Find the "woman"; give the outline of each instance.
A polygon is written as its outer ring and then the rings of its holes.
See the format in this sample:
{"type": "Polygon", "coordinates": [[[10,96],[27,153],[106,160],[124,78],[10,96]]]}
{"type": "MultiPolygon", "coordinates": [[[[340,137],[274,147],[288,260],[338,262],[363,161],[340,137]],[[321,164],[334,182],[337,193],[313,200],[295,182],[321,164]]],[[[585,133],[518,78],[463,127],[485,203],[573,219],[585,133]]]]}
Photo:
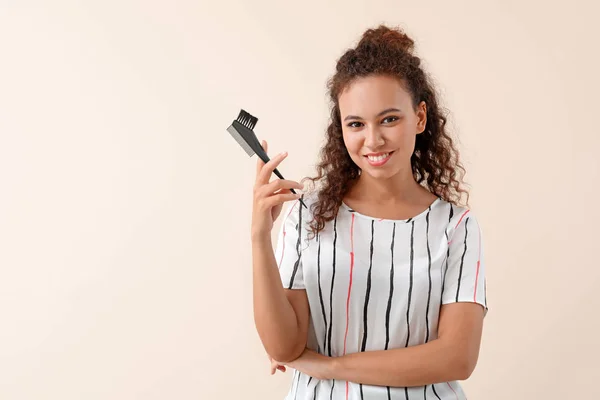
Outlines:
{"type": "Polygon", "coordinates": [[[271,373],[291,366],[295,371],[288,399],[466,399],[458,381],[467,379],[475,368],[479,352],[483,321],[487,309],[481,234],[477,219],[469,209],[459,204],[463,190],[460,180],[464,171],[453,143],[446,131],[446,122],[430,80],[413,53],[414,42],[400,30],[381,26],[366,31],[355,49],[348,50],[337,62],[336,72],[328,84],[332,104],[331,119],[316,176],[309,181],[320,184],[318,189],[304,196],[305,208],[289,189],[303,189],[302,183],[285,180],[270,180],[273,171],[288,154],[280,154],[266,164],[258,160],[252,223],[254,314],[257,331],[272,362],[271,373]],[[285,202],[289,203],[274,252],[271,241],[271,229],[285,202]]]}

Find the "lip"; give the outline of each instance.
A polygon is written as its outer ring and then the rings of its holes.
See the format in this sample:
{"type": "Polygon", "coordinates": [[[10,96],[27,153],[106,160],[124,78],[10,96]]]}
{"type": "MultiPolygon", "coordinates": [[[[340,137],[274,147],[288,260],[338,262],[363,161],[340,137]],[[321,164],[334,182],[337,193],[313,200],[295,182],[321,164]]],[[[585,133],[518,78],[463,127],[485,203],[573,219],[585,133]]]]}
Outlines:
{"type": "Polygon", "coordinates": [[[382,166],[388,162],[392,155],[393,155],[394,151],[390,151],[392,152],[387,152],[371,153],[367,155],[364,156],[369,164],[370,165],[376,167],[382,166]],[[385,154],[389,153],[388,157],[380,161],[371,161],[368,156],[375,156],[385,154]]]}

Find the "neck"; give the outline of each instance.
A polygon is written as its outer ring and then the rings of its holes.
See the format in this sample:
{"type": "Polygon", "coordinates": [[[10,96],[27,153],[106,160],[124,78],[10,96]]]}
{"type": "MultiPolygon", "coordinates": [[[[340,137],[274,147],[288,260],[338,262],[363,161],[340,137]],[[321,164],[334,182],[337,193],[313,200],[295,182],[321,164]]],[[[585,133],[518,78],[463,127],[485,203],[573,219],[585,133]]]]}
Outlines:
{"type": "Polygon", "coordinates": [[[412,171],[408,168],[387,179],[377,179],[365,173],[361,174],[352,190],[352,197],[362,200],[368,196],[369,199],[380,203],[404,203],[409,202],[422,195],[424,188],[416,182],[412,174],[412,171]]]}

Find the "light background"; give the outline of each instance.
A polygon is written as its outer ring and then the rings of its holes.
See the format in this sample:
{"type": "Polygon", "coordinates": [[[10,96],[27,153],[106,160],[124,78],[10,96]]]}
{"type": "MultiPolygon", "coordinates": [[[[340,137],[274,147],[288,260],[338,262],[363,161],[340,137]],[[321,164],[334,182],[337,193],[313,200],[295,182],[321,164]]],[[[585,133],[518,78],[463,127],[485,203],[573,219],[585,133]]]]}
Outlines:
{"type": "Polygon", "coordinates": [[[269,376],[269,365],[255,330],[252,315],[249,229],[255,158],[249,159],[225,130],[242,107],[260,118],[255,132],[270,142],[270,154],[285,150],[291,153],[280,169],[286,178],[298,180],[312,173],[328,118],[325,82],[334,71],[335,60],[358,40],[364,30],[381,22],[401,26],[412,36],[449,109],[472,189],[471,205],[480,220],[486,241],[489,310],[478,368],[464,386],[470,399],[597,399],[597,381],[600,376],[598,334],[599,235],[598,96],[600,85],[598,7],[594,1],[310,1],[298,2],[262,1],[2,1],[0,12],[0,400],[283,399],[292,374],[269,376]]]}

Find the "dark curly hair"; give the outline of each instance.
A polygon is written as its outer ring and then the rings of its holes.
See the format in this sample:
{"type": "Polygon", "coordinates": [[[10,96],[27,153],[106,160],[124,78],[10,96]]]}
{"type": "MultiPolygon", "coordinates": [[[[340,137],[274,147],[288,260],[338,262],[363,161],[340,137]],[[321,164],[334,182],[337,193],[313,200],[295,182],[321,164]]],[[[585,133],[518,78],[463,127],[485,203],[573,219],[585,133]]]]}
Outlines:
{"type": "Polygon", "coordinates": [[[330,120],[326,133],[326,142],[320,152],[320,162],[316,165],[317,175],[303,179],[311,182],[313,189],[316,182],[320,183],[316,201],[312,206],[313,221],[309,224],[312,237],[322,230],[327,222],[334,219],[345,195],[357,181],[361,170],[352,160],[344,143],[338,97],[343,90],[357,78],[378,75],[397,77],[411,95],[414,111],[422,100],[426,103],[427,115],[426,126],[424,132],[416,136],[415,148],[411,158],[413,176],[417,182],[439,197],[457,205],[461,205],[462,194],[466,193],[468,206],[469,193],[461,187],[465,171],[459,160],[459,154],[447,132],[446,124],[447,120],[446,114],[441,108],[431,79],[421,66],[421,60],[413,52],[415,42],[399,28],[390,28],[382,24],[378,28],[365,30],[356,48],[348,49],[338,60],[335,73],[327,82],[331,105],[330,120]]]}

